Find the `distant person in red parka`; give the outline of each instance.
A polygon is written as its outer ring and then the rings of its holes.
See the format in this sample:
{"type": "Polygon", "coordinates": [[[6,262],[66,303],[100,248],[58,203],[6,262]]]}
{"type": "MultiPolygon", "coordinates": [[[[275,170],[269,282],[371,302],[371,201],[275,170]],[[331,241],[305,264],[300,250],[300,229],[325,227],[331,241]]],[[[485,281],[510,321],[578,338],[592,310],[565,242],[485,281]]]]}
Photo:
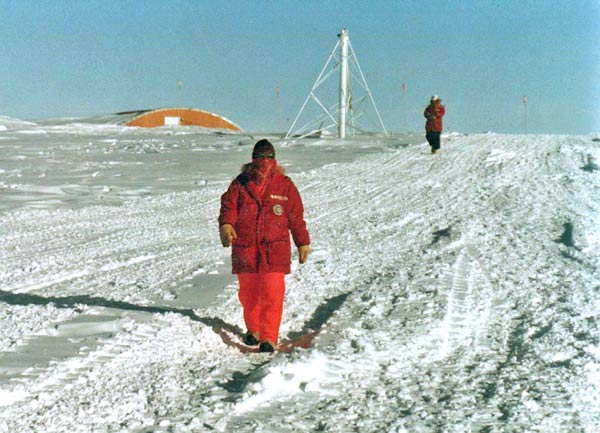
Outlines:
{"type": "Polygon", "coordinates": [[[303,216],[304,210],[300,194],[291,179],[284,174],[283,168],[277,165],[274,146],[264,138],[255,144],[252,155],[252,162],[244,165],[240,173],[222,196],[219,220],[221,242],[224,247],[232,246],[232,272],[238,276],[240,289],[238,296],[242,305],[247,332],[242,339],[245,344],[259,347],[259,352],[272,352],[276,350],[280,325],[282,317],[285,288],[284,275],[290,273],[291,255],[290,231],[299,253],[299,262],[303,263],[308,259],[310,239],[303,216]]]}
{"type": "Polygon", "coordinates": [[[426,130],[426,138],[431,147],[433,155],[439,152],[440,146],[440,136],[443,129],[443,124],[442,119],[445,113],[445,108],[441,103],[441,99],[436,95],[431,96],[430,104],[425,108],[424,117],[427,119],[425,128],[426,130]]]}

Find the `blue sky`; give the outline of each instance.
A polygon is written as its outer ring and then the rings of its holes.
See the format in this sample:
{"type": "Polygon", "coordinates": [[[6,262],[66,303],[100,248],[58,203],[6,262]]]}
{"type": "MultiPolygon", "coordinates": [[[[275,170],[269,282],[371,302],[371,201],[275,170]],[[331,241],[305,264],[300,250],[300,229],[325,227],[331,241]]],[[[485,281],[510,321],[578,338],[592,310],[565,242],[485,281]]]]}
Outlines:
{"type": "Polygon", "coordinates": [[[583,134],[600,131],[600,4],[599,0],[411,1],[254,1],[88,1],[0,0],[0,115],[26,119],[105,114],[120,111],[183,105],[217,112],[251,131],[287,129],[336,43],[340,28],[349,28],[350,40],[388,131],[405,131],[404,102],[408,113],[408,130],[423,131],[422,111],[432,93],[439,94],[448,108],[444,126],[452,131],[520,133],[524,131],[523,95],[528,97],[528,128],[530,133],[583,134]],[[403,98],[401,84],[406,81],[407,89],[403,98]],[[178,92],[177,81],[182,79],[182,92],[178,92]],[[279,104],[274,88],[280,87],[279,104]]]}

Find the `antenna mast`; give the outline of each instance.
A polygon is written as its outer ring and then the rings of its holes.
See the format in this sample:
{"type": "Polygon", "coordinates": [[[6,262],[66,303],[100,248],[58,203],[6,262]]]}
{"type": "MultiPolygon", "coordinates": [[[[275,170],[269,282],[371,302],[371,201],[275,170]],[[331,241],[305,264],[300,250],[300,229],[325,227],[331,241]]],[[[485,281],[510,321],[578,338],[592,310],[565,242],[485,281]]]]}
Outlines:
{"type": "Polygon", "coordinates": [[[339,67],[340,73],[339,86],[339,114],[338,133],[338,137],[342,139],[346,137],[346,117],[348,105],[348,80],[349,76],[348,61],[348,44],[349,42],[347,29],[342,29],[339,35],[340,57],[339,67]]]}
{"type": "Polygon", "coordinates": [[[386,130],[350,42],[347,29],[342,29],[338,36],[338,41],[305,100],[301,108],[285,136],[286,139],[290,137],[301,138],[324,133],[337,126],[337,134],[339,138],[346,138],[347,129],[351,130],[353,135],[356,131],[365,132],[358,124],[357,120],[366,113],[359,110],[365,100],[369,100],[371,103],[382,131],[387,136],[386,130]],[[339,98],[337,103],[328,108],[317,96],[317,91],[339,67],[339,98]],[[320,116],[295,130],[297,122],[311,99],[316,103],[321,112],[320,116]],[[351,84],[354,79],[366,94],[356,97],[352,96],[351,84]],[[328,68],[333,59],[337,61],[329,71],[328,68]],[[335,55],[339,46],[339,58],[335,55]],[[353,74],[353,70],[358,73],[353,74]]]}

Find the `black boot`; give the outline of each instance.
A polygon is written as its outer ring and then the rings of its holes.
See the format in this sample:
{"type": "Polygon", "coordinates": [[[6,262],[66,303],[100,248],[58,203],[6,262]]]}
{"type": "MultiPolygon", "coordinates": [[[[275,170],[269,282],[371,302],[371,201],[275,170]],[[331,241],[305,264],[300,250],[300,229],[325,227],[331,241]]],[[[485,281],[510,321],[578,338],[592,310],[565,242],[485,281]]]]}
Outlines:
{"type": "Polygon", "coordinates": [[[267,341],[262,341],[261,343],[260,341],[259,352],[273,352],[275,351],[275,347],[274,346],[271,342],[267,341]]]}
{"type": "Polygon", "coordinates": [[[242,339],[243,343],[249,346],[255,346],[259,344],[259,341],[255,335],[251,332],[247,332],[243,337],[242,339]]]}

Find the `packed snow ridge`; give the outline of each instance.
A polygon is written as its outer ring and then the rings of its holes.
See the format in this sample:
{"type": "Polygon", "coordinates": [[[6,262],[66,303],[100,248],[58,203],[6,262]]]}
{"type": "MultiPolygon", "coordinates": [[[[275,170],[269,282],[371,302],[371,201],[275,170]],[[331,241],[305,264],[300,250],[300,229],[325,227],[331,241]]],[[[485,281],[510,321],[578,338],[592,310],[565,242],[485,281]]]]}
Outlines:
{"type": "Polygon", "coordinates": [[[313,244],[308,264],[294,266],[288,282],[281,336],[288,350],[272,355],[254,353],[240,343],[243,324],[235,279],[229,274],[229,251],[221,248],[216,225],[220,195],[248,157],[254,137],[185,133],[66,126],[59,129],[13,122],[1,132],[0,217],[0,432],[380,432],[600,432],[600,349],[598,322],[600,311],[600,145],[593,136],[447,134],[442,137],[442,154],[431,155],[422,137],[358,137],[348,140],[303,140],[283,146],[275,138],[278,160],[285,165],[303,197],[313,244]]]}

